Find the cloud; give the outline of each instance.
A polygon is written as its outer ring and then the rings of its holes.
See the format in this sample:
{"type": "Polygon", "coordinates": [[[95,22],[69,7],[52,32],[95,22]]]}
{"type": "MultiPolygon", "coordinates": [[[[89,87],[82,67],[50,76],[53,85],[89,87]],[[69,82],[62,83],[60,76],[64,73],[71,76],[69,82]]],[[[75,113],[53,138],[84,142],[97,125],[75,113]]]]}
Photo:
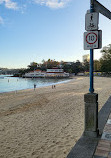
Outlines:
{"type": "Polygon", "coordinates": [[[16,10],[20,9],[19,8],[17,3],[12,1],[13,0],[0,0],[0,4],[4,4],[6,8],[16,10]]]}
{"type": "MultiPolygon", "coordinates": [[[[22,2],[20,6],[20,2],[21,1],[17,0],[19,2],[16,2],[16,0],[0,0],[0,5],[4,5],[6,7],[4,8],[20,11],[22,13],[24,13],[25,9],[26,11],[27,5],[27,4],[31,4],[32,3],[46,6],[50,8],[56,9],[63,8],[71,1],[73,0],[21,0],[22,2]]],[[[4,20],[0,15],[0,25],[3,24],[4,24],[4,20]]]]}
{"type": "Polygon", "coordinates": [[[72,0],[32,0],[36,3],[42,5],[48,6],[48,7],[56,9],[65,7],[68,3],[68,2],[72,0]]]}
{"type": "Polygon", "coordinates": [[[18,0],[18,3],[13,0],[0,0],[0,4],[3,4],[6,8],[16,10],[23,10],[24,9],[24,5],[26,5],[28,3],[32,3],[32,2],[37,4],[44,5],[50,8],[55,8],[56,9],[65,7],[69,2],[70,1],[72,0],[20,0],[22,1],[22,5],[20,8],[19,4],[20,6],[19,2],[21,1],[18,0]]]}
{"type": "Polygon", "coordinates": [[[0,24],[4,24],[4,21],[2,17],[0,15],[0,24]]]}
{"type": "MultiPolygon", "coordinates": [[[[12,1],[13,0],[0,0],[0,5],[4,4],[2,5],[6,6],[4,7],[8,9],[19,10],[18,4],[17,3],[12,1]]],[[[0,15],[0,25],[3,24],[4,24],[4,20],[0,15]]]]}

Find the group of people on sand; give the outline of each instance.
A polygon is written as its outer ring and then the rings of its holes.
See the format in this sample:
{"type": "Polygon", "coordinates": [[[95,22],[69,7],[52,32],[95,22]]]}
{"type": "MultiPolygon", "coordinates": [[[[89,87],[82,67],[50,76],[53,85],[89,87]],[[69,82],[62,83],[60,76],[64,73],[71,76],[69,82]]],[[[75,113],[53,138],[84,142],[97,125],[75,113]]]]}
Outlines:
{"type": "MultiPolygon", "coordinates": [[[[52,89],[56,89],[56,85],[52,85],[52,89]]],[[[36,88],[36,84],[34,84],[34,92],[36,88]]]]}

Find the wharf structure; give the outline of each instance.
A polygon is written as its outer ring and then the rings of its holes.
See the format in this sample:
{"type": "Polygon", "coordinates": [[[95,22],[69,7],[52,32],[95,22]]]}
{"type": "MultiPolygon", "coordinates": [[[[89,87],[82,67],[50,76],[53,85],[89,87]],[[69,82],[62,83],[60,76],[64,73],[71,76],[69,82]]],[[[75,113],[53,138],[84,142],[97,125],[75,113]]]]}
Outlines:
{"type": "Polygon", "coordinates": [[[42,78],[46,78],[44,77],[49,78],[68,78],[69,77],[69,73],[64,72],[64,70],[62,69],[55,68],[51,69],[47,69],[46,71],[36,70],[26,73],[25,72],[25,76],[24,74],[23,77],[30,78],[40,78],[38,77],[42,78]]]}

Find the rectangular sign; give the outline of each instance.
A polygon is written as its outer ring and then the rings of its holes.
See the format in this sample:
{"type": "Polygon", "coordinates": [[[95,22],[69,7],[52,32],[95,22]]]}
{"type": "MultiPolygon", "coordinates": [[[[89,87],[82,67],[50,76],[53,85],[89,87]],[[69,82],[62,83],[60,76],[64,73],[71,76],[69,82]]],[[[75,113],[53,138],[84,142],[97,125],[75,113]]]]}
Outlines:
{"type": "Polygon", "coordinates": [[[98,31],[92,31],[84,32],[84,50],[96,49],[100,49],[102,46],[102,31],[100,30],[98,31]]]}
{"type": "Polygon", "coordinates": [[[98,48],[98,31],[87,31],[89,32],[85,32],[84,35],[84,50],[88,50],[98,48]]]}
{"type": "Polygon", "coordinates": [[[99,13],[94,12],[92,13],[87,13],[85,16],[85,30],[89,31],[94,30],[98,30],[99,14],[99,13]]]}
{"type": "Polygon", "coordinates": [[[100,13],[107,17],[107,18],[111,19],[111,12],[101,4],[97,1],[95,0],[94,3],[94,9],[95,11],[100,13]]]}

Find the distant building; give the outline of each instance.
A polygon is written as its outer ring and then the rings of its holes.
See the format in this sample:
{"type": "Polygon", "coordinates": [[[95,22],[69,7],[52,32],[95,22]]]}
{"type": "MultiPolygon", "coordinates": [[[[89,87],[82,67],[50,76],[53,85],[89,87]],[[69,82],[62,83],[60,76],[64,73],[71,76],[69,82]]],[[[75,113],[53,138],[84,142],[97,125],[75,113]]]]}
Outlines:
{"type": "Polygon", "coordinates": [[[70,62],[69,60],[68,62],[64,61],[66,62],[62,61],[60,62],[59,63],[59,68],[63,68],[64,64],[67,65],[71,65],[75,62],[70,62]]]}
{"type": "Polygon", "coordinates": [[[23,77],[29,78],[33,78],[36,77],[34,78],[41,77],[45,77],[46,72],[45,71],[37,70],[33,70],[35,71],[31,71],[27,73],[26,72],[24,76],[23,74],[23,77]]]}
{"type": "Polygon", "coordinates": [[[55,68],[51,69],[47,69],[47,71],[36,70],[26,73],[24,73],[26,74],[22,76],[28,78],[34,78],[41,77],[44,78],[42,77],[52,78],[56,77],[60,78],[64,77],[62,78],[67,77],[69,77],[69,73],[64,72],[64,70],[62,69],[55,68]]]}
{"type": "Polygon", "coordinates": [[[83,62],[88,61],[89,63],[90,59],[90,55],[88,54],[87,54],[83,56],[83,62]]]}
{"type": "Polygon", "coordinates": [[[62,69],[54,68],[52,69],[47,69],[46,73],[46,77],[69,77],[69,73],[64,72],[64,70],[62,69]]]}
{"type": "Polygon", "coordinates": [[[66,62],[65,61],[66,65],[71,65],[75,62],[66,62]]]}

